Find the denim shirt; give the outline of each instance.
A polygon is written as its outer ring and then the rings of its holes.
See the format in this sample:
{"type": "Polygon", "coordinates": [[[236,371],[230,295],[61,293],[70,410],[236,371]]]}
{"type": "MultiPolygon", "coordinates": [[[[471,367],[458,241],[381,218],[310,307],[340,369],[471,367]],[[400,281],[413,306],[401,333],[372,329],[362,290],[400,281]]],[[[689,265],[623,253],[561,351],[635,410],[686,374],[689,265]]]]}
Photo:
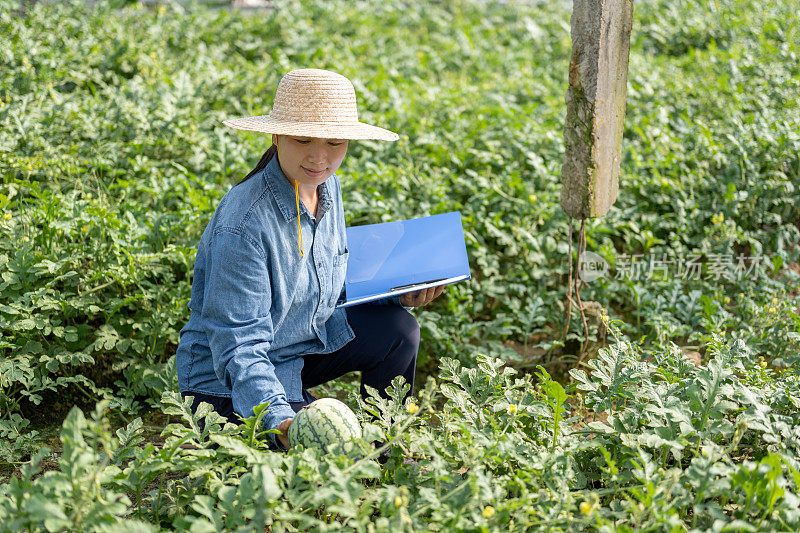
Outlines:
{"type": "MultiPolygon", "coordinates": [[[[229,190],[220,202],[199,243],[194,268],[189,321],[181,331],[176,357],[179,385],[182,392],[197,392],[232,399],[234,410],[242,416],[253,416],[253,407],[269,401],[268,413],[263,420],[265,429],[273,429],[283,420],[295,416],[288,402],[303,401],[301,374],[304,354],[327,354],[338,350],[355,337],[344,308],[334,308],[343,289],[348,253],[340,181],[335,173],[318,188],[318,211],[316,220],[300,201],[300,219],[305,257],[299,253],[295,191],[281,169],[276,155],[260,173],[229,190]]],[[[398,298],[378,303],[399,305],[398,298]]]]}

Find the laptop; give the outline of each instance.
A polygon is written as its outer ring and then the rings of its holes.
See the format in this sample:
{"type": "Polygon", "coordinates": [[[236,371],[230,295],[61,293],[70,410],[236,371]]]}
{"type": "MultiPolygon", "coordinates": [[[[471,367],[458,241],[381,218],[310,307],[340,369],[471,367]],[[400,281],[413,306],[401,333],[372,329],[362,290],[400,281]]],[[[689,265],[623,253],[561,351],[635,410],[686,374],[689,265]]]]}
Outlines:
{"type": "Polygon", "coordinates": [[[346,307],[436,286],[449,284],[471,279],[469,265],[460,212],[452,212],[399,221],[351,227],[346,228],[347,246],[349,251],[343,295],[336,307],[346,307]]]}

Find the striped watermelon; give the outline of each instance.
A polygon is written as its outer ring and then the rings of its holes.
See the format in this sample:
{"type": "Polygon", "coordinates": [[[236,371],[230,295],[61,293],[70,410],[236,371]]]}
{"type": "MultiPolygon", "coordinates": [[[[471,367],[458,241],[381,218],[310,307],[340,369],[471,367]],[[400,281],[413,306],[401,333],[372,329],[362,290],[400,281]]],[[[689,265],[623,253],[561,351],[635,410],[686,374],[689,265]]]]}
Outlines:
{"type": "Polygon", "coordinates": [[[301,409],[295,416],[289,428],[288,437],[291,448],[300,445],[306,448],[316,447],[324,450],[329,445],[333,444],[336,451],[349,452],[352,448],[351,441],[362,437],[362,429],[356,416],[350,408],[341,401],[331,398],[323,398],[315,401],[301,409]]]}

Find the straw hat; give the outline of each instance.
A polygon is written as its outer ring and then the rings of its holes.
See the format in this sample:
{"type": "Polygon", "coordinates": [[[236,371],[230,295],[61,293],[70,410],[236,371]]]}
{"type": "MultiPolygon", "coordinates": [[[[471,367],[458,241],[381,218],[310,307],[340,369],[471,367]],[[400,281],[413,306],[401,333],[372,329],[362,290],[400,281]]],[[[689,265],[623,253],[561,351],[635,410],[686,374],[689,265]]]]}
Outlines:
{"type": "Polygon", "coordinates": [[[330,71],[318,69],[299,69],[288,72],[279,83],[270,115],[265,115],[225,120],[223,124],[237,129],[284,135],[294,135],[317,138],[370,139],[394,141],[399,138],[397,134],[382,128],[362,123],[358,121],[355,89],[352,84],[346,77],[330,71]]]}

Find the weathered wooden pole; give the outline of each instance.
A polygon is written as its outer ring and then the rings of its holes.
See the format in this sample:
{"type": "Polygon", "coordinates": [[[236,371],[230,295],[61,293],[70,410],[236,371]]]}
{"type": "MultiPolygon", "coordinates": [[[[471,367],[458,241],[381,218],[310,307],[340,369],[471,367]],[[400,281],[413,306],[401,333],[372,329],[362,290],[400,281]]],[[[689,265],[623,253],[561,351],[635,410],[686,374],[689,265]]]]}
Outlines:
{"type": "Polygon", "coordinates": [[[581,316],[585,337],[579,353],[578,364],[586,354],[589,330],[585,314],[600,306],[595,302],[582,302],[580,296],[582,264],[585,254],[585,219],[605,216],[616,199],[618,194],[622,138],[627,88],[627,75],[633,14],[633,0],[574,0],[571,21],[572,53],[569,74],[569,84],[565,99],[567,107],[564,131],[565,151],[562,174],[561,206],[570,218],[569,231],[569,272],[567,296],[565,307],[565,324],[562,340],[566,340],[570,322],[572,306],[576,306],[581,316]],[[572,253],[572,219],[581,219],[578,249],[578,274],[573,282],[572,253]]]}
{"type": "Polygon", "coordinates": [[[569,74],[569,85],[566,95],[567,111],[564,130],[565,154],[562,170],[561,206],[571,218],[582,219],[605,216],[618,194],[622,136],[625,111],[627,76],[633,13],[633,0],[574,0],[571,21],[572,53],[569,74]]]}

